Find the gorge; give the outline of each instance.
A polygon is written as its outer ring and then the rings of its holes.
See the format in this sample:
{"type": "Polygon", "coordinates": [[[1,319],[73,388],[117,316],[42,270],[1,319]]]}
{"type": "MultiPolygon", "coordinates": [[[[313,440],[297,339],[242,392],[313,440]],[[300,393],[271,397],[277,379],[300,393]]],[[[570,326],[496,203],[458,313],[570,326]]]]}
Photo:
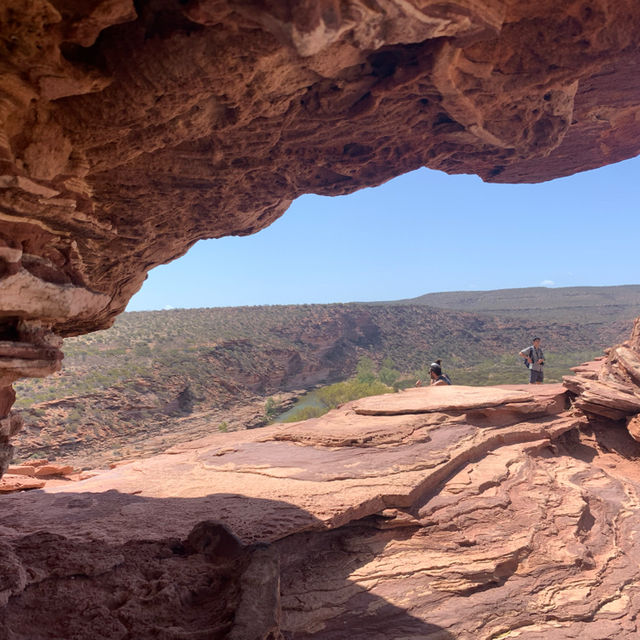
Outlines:
{"type": "MultiPolygon", "coordinates": [[[[45,376],[60,369],[62,340],[110,326],[153,267],[183,255],[198,239],[253,233],[275,221],[301,193],[344,194],[423,166],[500,182],[539,182],[615,162],[640,154],[640,8],[635,0],[120,0],[3,0],[0,10],[0,472],[7,470],[22,423],[12,385],[20,378],[45,376]]],[[[637,638],[639,497],[640,331],[637,321],[629,340],[560,384],[541,388],[418,389],[348,405],[312,423],[215,436],[71,485],[3,497],[0,546],[0,636],[14,640],[108,638],[484,638],[637,638]]]]}

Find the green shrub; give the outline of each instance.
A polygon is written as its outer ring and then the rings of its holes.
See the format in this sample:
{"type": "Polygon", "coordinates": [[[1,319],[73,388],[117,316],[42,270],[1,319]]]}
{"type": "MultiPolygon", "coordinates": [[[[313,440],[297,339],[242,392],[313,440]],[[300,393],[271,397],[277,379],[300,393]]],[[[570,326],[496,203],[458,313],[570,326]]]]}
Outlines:
{"type": "Polygon", "coordinates": [[[356,371],[356,377],[359,382],[366,383],[370,383],[374,381],[376,377],[375,372],[375,366],[373,360],[367,356],[362,356],[357,364],[356,371]]]}
{"type": "Polygon", "coordinates": [[[266,399],[265,408],[265,417],[269,420],[275,417],[279,413],[279,409],[276,404],[274,398],[270,397],[266,399]]]}
{"type": "Polygon", "coordinates": [[[287,418],[281,422],[288,423],[297,422],[306,420],[317,417],[323,415],[329,411],[329,409],[325,407],[320,407],[309,406],[300,409],[296,411],[287,418]]]}
{"type": "Polygon", "coordinates": [[[394,392],[392,388],[377,380],[368,381],[364,381],[357,377],[343,382],[336,383],[318,390],[317,394],[320,400],[329,408],[334,408],[346,402],[364,397],[394,392]]]}
{"type": "Polygon", "coordinates": [[[382,365],[378,373],[378,377],[382,383],[390,387],[395,387],[396,381],[400,378],[401,374],[396,368],[392,360],[388,357],[383,360],[382,365]]]}

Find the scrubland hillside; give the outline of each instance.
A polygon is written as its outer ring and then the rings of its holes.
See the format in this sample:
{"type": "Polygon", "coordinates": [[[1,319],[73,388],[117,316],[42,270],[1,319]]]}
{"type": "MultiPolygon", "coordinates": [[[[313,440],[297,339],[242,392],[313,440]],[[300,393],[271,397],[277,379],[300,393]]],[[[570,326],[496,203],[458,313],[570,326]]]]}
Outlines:
{"type": "Polygon", "coordinates": [[[262,426],[304,390],[350,378],[363,356],[377,364],[390,362],[407,384],[425,374],[424,368],[435,358],[442,358],[446,369],[457,384],[491,384],[526,381],[526,373],[515,353],[530,343],[533,334],[540,334],[548,357],[547,380],[560,380],[569,367],[600,354],[605,346],[615,344],[628,335],[631,323],[625,320],[576,324],[560,321],[541,322],[436,309],[423,305],[331,304],[180,310],[124,313],[111,329],[66,340],[63,370],[50,378],[18,382],[15,386],[26,427],[17,437],[18,457],[36,456],[63,459],[85,467],[156,452],[174,443],[218,431],[262,426]]]}
{"type": "Polygon", "coordinates": [[[546,322],[575,322],[578,317],[581,323],[607,323],[613,320],[631,320],[640,313],[640,285],[622,285],[620,286],[580,287],[561,287],[557,288],[537,287],[483,291],[468,291],[431,293],[408,300],[380,304],[424,304],[435,308],[467,311],[473,313],[487,313],[503,317],[527,317],[535,321],[546,322]]]}

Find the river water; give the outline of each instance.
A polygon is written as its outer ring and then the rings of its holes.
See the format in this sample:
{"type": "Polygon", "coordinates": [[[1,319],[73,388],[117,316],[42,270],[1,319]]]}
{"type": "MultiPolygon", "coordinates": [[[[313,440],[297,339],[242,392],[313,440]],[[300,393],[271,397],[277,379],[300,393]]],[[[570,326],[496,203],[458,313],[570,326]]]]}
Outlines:
{"type": "Polygon", "coordinates": [[[308,407],[315,407],[324,409],[328,408],[319,398],[316,391],[312,391],[303,396],[289,409],[276,417],[273,421],[276,422],[281,422],[285,420],[301,409],[308,407]]]}

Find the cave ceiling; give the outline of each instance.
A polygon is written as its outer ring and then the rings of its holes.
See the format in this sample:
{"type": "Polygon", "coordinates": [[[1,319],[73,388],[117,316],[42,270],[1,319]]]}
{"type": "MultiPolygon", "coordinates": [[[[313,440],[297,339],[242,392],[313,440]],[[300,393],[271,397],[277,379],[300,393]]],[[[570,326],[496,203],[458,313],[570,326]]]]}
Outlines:
{"type": "Polygon", "coordinates": [[[108,327],[139,288],[150,269],[184,254],[198,239],[251,234],[271,224],[301,194],[343,195],[423,166],[456,174],[473,173],[490,182],[539,182],[623,160],[640,153],[640,4],[633,0],[167,0],[1,0],[0,15],[0,338],[35,343],[47,332],[63,337],[108,327]]]}

